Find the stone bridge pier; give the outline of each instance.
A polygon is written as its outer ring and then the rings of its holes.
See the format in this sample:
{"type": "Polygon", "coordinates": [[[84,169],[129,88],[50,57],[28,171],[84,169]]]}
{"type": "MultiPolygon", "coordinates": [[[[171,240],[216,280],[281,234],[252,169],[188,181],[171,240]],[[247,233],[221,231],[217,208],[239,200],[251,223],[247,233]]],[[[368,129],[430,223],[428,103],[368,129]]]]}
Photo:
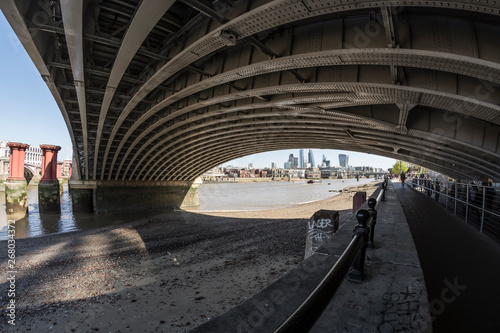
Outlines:
{"type": "Polygon", "coordinates": [[[19,220],[26,216],[28,206],[27,195],[27,182],[24,176],[24,166],[25,152],[29,147],[30,145],[12,142],[7,144],[10,149],[10,159],[9,176],[6,180],[5,185],[5,194],[7,215],[9,219],[19,220]]]}
{"type": "Polygon", "coordinates": [[[38,188],[39,208],[40,212],[60,212],[60,185],[57,176],[57,153],[61,148],[60,146],[50,145],[40,145],[43,154],[42,161],[42,173],[38,188]]]}
{"type": "Polygon", "coordinates": [[[76,213],[92,213],[99,214],[122,213],[157,211],[184,209],[194,210],[199,208],[198,189],[202,179],[198,178],[193,181],[83,181],[71,180],[69,184],[73,205],[73,211],[76,213]]]}

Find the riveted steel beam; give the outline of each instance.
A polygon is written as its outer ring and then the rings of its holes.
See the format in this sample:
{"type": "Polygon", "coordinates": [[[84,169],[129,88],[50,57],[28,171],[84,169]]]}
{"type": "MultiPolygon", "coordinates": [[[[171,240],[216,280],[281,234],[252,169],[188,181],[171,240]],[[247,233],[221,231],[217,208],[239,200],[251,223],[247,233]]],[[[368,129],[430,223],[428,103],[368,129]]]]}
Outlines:
{"type": "Polygon", "coordinates": [[[89,174],[88,169],[89,163],[87,117],[87,111],[85,89],[84,53],[82,36],[83,34],[83,4],[82,0],[76,0],[74,1],[65,1],[61,3],[61,10],[63,18],[65,35],[67,44],[73,79],[78,100],[83,138],[83,144],[85,167],[84,172],[81,176],[87,180],[89,179],[89,174]]]}
{"type": "MultiPolygon", "coordinates": [[[[145,84],[139,89],[124,110],[122,117],[117,123],[111,135],[111,141],[128,114],[140,101],[144,96],[157,86],[159,82],[164,81],[176,73],[182,68],[227,46],[227,40],[222,37],[224,31],[230,31],[240,38],[244,38],[281,25],[322,15],[350,10],[343,4],[333,4],[327,1],[272,1],[236,18],[216,29],[194,43],[185,48],[163,67],[145,84]],[[280,20],[272,16],[279,14],[280,20]]],[[[421,6],[440,6],[472,11],[489,13],[493,15],[499,15],[498,5],[490,3],[476,6],[457,7],[457,3],[444,1],[437,3],[422,3],[421,6]]],[[[389,1],[376,2],[370,1],[360,1],[358,4],[359,8],[381,7],[389,7],[393,4],[389,1]]],[[[400,1],[399,6],[407,6],[411,4],[400,1]]],[[[105,157],[106,161],[109,152],[108,148],[105,157]]]]}
{"type": "Polygon", "coordinates": [[[37,4],[24,0],[7,0],[0,5],[14,12],[9,21],[31,29],[30,42],[23,42],[57,101],[70,130],[81,170],[77,173],[87,179],[180,179],[193,177],[208,164],[248,152],[278,147],[281,139],[265,130],[274,129],[285,138],[287,132],[300,136],[285,146],[293,147],[303,141],[319,147],[332,132],[330,146],[342,147],[341,139],[349,140],[358,151],[375,151],[385,156],[402,157],[460,176],[488,175],[499,180],[500,148],[500,49],[492,41],[499,32],[500,3],[489,1],[454,0],[437,2],[391,1],[358,0],[351,4],[321,0],[279,0],[264,2],[241,1],[228,7],[212,7],[195,0],[155,3],[149,1],[131,2],[108,0],[97,3],[95,10],[63,15],[82,1],[62,4],[64,29],[33,18],[37,4]],[[248,137],[247,146],[237,140],[260,133],[268,139],[263,146],[261,139],[248,137]],[[220,152],[225,141],[233,143],[234,151],[220,152]],[[314,128],[319,136],[308,136],[304,128],[314,128]],[[68,88],[72,79],[76,82],[75,87],[68,88]],[[163,13],[153,9],[165,6],[163,13]],[[120,86],[121,98],[115,91],[120,86]]]}
{"type": "MultiPolygon", "coordinates": [[[[239,69],[210,78],[196,85],[191,86],[169,97],[160,103],[154,106],[141,116],[127,132],[118,151],[120,151],[128,138],[144,121],[160,110],[167,107],[173,102],[190,95],[198,93],[209,86],[214,86],[224,82],[229,82],[253,75],[288,69],[292,67],[309,66],[344,65],[364,62],[363,57],[374,57],[378,52],[383,60],[382,64],[397,63],[402,66],[419,66],[426,68],[442,63],[445,70],[484,79],[488,78],[496,83],[500,83],[500,68],[498,64],[465,57],[426,51],[402,50],[375,49],[373,50],[344,50],[311,54],[300,56],[287,57],[239,69]],[[353,61],[348,61],[349,57],[353,61]],[[307,62],[302,60],[307,58],[307,62]]],[[[492,113],[496,115],[498,107],[493,105],[492,113]]],[[[481,87],[481,82],[476,82],[477,87],[481,87]]],[[[239,96],[245,96],[246,92],[242,92],[239,96]]],[[[402,91],[405,87],[397,87],[402,91]]],[[[252,96],[249,92],[247,96],[252,96]]]]}
{"type": "Polygon", "coordinates": [[[108,81],[101,107],[94,151],[94,171],[93,178],[96,179],[98,157],[100,146],[100,139],[102,135],[103,128],[107,113],[116,90],[119,84],[121,79],[130,63],[147,36],[164,14],[174,2],[174,0],[165,0],[160,2],[153,0],[143,0],[135,13],[115,59],[108,81]]]}

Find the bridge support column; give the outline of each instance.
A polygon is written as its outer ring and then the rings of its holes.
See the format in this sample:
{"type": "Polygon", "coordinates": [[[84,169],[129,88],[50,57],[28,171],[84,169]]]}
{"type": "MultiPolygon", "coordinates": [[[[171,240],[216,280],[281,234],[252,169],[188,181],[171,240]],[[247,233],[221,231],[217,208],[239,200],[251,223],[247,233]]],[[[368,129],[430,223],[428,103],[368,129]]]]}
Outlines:
{"type": "Polygon", "coordinates": [[[199,202],[198,187],[202,184],[202,180],[199,176],[191,185],[191,186],[185,196],[180,207],[181,209],[188,210],[195,210],[199,209],[200,204],[199,202]]]}
{"type": "Polygon", "coordinates": [[[51,145],[40,145],[42,152],[42,173],[38,188],[39,210],[41,212],[60,212],[60,185],[57,176],[57,153],[62,147],[51,145]]]}
{"type": "Polygon", "coordinates": [[[95,214],[146,212],[171,210],[180,209],[187,195],[185,207],[193,207],[199,205],[197,198],[197,188],[199,184],[195,184],[192,190],[193,181],[70,181],[70,190],[73,200],[73,210],[80,208],[80,211],[88,211],[92,209],[95,214]]]}
{"type": "Polygon", "coordinates": [[[29,145],[20,143],[9,143],[7,144],[10,149],[10,157],[9,176],[6,180],[5,185],[6,212],[9,219],[19,220],[25,217],[28,209],[27,192],[27,182],[24,176],[24,166],[25,152],[29,145]]]}
{"type": "Polygon", "coordinates": [[[94,203],[93,205],[95,184],[91,181],[90,183],[82,181],[70,180],[69,183],[69,193],[71,197],[73,213],[77,214],[94,213],[94,203]]]}

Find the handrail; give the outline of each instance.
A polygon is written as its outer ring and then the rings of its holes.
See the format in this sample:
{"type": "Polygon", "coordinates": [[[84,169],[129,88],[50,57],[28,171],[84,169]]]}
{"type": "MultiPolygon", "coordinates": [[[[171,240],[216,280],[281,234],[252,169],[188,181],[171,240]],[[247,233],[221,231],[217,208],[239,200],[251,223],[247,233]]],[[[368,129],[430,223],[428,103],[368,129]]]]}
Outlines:
{"type": "Polygon", "coordinates": [[[348,272],[357,271],[361,271],[361,280],[366,249],[370,237],[370,225],[376,221],[376,210],[380,204],[384,195],[387,185],[387,179],[384,181],[380,192],[376,199],[369,199],[370,211],[361,209],[356,212],[356,216],[358,223],[353,232],[353,238],[340,257],[334,265],[318,285],[302,304],[293,312],[291,316],[276,329],[273,333],[301,333],[308,332],[314,325],[328,305],[343,281],[348,272]]]}
{"type": "Polygon", "coordinates": [[[356,256],[364,241],[362,235],[355,235],[339,259],[315,289],[299,307],[274,333],[303,333],[310,330],[328,305],[342,282],[356,256]]]}
{"type": "Polygon", "coordinates": [[[431,179],[414,178],[409,184],[412,189],[420,188],[425,191],[430,198],[433,194],[437,203],[444,206],[448,211],[448,202],[451,202],[454,206],[452,210],[453,214],[457,216],[462,216],[466,223],[472,221],[478,224],[478,230],[484,233],[485,229],[495,237],[500,239],[500,229],[497,221],[500,217],[500,214],[494,208],[494,206],[500,206],[500,202],[498,198],[498,194],[496,188],[490,186],[453,182],[442,182],[431,179]],[[477,188],[476,197],[479,196],[478,202],[472,201],[472,188],[477,188]],[[463,206],[462,215],[458,211],[460,202],[463,206]],[[473,216],[471,210],[475,210],[478,214],[473,216]],[[493,194],[487,192],[488,189],[493,190],[493,194]],[[450,196],[450,185],[451,183],[451,194],[450,196]]]}

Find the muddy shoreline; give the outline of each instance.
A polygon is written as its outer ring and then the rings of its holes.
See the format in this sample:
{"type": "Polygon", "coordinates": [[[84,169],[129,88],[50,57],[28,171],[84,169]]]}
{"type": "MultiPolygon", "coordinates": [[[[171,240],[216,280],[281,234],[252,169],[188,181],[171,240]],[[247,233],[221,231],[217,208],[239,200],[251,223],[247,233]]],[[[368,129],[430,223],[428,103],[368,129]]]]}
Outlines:
{"type": "MultiPolygon", "coordinates": [[[[7,241],[0,242],[2,250],[0,274],[1,288],[1,301],[0,332],[90,332],[94,331],[117,332],[186,332],[241,303],[293,268],[303,259],[306,233],[306,222],[313,213],[320,209],[339,210],[341,222],[352,215],[352,197],[358,188],[347,188],[336,196],[325,200],[279,209],[239,212],[199,212],[179,211],[155,216],[124,225],[16,240],[16,317],[15,326],[8,324],[6,314],[8,298],[7,241]]],[[[359,187],[369,195],[375,190],[374,186],[367,184],[359,187]]]]}

